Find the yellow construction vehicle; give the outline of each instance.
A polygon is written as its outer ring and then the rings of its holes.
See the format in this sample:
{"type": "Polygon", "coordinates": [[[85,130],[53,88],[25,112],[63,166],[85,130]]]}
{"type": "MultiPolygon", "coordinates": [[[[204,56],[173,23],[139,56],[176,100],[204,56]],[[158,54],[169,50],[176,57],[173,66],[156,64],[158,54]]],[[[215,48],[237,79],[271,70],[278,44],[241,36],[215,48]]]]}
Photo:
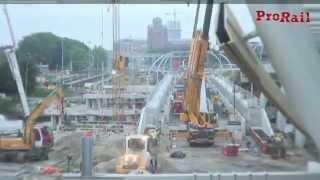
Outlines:
{"type": "Polygon", "coordinates": [[[117,72],[122,72],[127,68],[128,64],[128,58],[123,56],[120,56],[116,59],[115,64],[115,68],[117,72]]]}
{"type": "Polygon", "coordinates": [[[48,95],[43,101],[36,106],[30,114],[25,122],[23,133],[17,137],[5,136],[0,137],[0,159],[4,161],[15,161],[22,162],[28,160],[40,160],[48,158],[48,149],[52,146],[53,142],[53,137],[51,137],[46,127],[42,126],[35,126],[36,121],[42,114],[47,107],[54,102],[56,102],[62,105],[61,108],[63,108],[63,99],[64,97],[62,89],[56,89],[48,95]]]}
{"type": "MultiPolygon", "coordinates": [[[[212,11],[213,2],[212,0],[208,0],[205,15],[204,23],[203,28],[203,32],[195,31],[196,27],[194,30],[193,38],[188,61],[188,65],[186,73],[186,84],[184,104],[185,108],[185,112],[180,114],[180,119],[184,122],[188,123],[188,128],[189,134],[188,141],[190,145],[212,145],[214,142],[214,131],[215,123],[210,120],[208,113],[200,113],[200,98],[201,84],[204,83],[204,65],[207,58],[207,54],[209,46],[208,38],[208,34],[209,30],[212,11]]],[[[196,21],[197,23],[197,14],[196,16],[196,21]]]]}
{"type": "Polygon", "coordinates": [[[149,172],[152,171],[153,166],[152,159],[151,155],[149,151],[149,144],[148,142],[149,136],[145,135],[131,135],[126,137],[126,149],[125,154],[118,159],[118,162],[116,168],[116,172],[122,174],[126,174],[134,172],[141,173],[149,172]]]}

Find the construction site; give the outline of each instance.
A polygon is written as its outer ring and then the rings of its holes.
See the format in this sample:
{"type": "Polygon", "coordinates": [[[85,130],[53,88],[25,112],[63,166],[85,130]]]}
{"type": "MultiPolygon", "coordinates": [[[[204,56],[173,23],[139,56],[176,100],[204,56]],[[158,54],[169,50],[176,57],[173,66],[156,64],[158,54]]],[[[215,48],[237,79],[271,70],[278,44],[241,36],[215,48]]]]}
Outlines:
{"type": "MultiPolygon", "coordinates": [[[[108,2],[82,0],[76,3],[102,4],[109,12],[101,15],[101,46],[92,46],[64,37],[53,42],[56,37],[50,34],[33,34],[18,41],[15,36],[22,29],[16,28],[18,14],[13,10],[20,2],[0,1],[4,19],[3,29],[8,32],[9,42],[0,42],[0,67],[5,64],[15,89],[9,90],[10,84],[2,83],[0,90],[0,179],[43,180],[66,179],[177,179],[258,180],[299,179],[320,180],[319,150],[320,146],[319,121],[320,92],[319,29],[320,6],[315,4],[242,4],[254,26],[253,31],[245,32],[246,26],[240,21],[234,4],[217,3],[212,0],[177,1],[178,6],[193,8],[189,39],[181,39],[183,12],[166,13],[170,18],[166,25],[160,17],[154,17],[147,27],[147,40],[121,38],[122,31],[131,31],[120,26],[123,15],[122,6],[140,6],[117,0],[108,2]],[[263,22],[263,17],[256,21],[256,12],[270,12],[308,12],[309,20],[305,24],[263,22]],[[108,17],[112,18],[112,31],[112,51],[104,50],[104,23],[108,17]],[[35,80],[31,80],[33,63],[36,67],[35,80]],[[48,45],[36,44],[49,36],[48,45]],[[9,109],[11,102],[18,102],[9,109]]],[[[69,4],[69,0],[52,1],[55,5],[69,4]]],[[[31,0],[25,3],[35,6],[43,1],[31,0]]],[[[162,0],[160,6],[166,6],[162,0]]]]}

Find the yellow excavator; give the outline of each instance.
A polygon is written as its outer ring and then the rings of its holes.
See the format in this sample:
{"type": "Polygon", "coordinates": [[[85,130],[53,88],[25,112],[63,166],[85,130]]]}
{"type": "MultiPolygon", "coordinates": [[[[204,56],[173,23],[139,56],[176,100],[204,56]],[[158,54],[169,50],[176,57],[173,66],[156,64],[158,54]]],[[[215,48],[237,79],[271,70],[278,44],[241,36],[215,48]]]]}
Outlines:
{"type": "MultiPolygon", "coordinates": [[[[198,9],[197,11],[193,36],[188,62],[187,70],[185,75],[186,77],[186,81],[185,98],[184,102],[185,112],[180,114],[180,120],[188,124],[188,133],[189,131],[188,141],[191,146],[200,145],[212,145],[214,142],[214,128],[215,126],[214,119],[210,119],[209,113],[204,113],[200,112],[200,96],[202,83],[205,81],[204,76],[204,68],[205,62],[207,58],[207,54],[209,46],[208,37],[212,12],[213,0],[208,0],[205,15],[203,27],[203,32],[196,31],[197,18],[198,14],[198,9]]],[[[198,8],[199,10],[199,3],[198,8]]]]}
{"type": "Polygon", "coordinates": [[[5,161],[11,161],[22,162],[32,160],[41,160],[48,159],[48,149],[52,146],[53,142],[53,137],[48,131],[47,127],[43,126],[35,126],[35,123],[39,117],[43,114],[44,110],[51,104],[55,102],[60,104],[63,112],[63,103],[64,95],[62,89],[56,88],[40,103],[36,106],[30,114],[25,122],[23,133],[19,133],[18,137],[4,136],[0,136],[0,160],[5,161]]]}

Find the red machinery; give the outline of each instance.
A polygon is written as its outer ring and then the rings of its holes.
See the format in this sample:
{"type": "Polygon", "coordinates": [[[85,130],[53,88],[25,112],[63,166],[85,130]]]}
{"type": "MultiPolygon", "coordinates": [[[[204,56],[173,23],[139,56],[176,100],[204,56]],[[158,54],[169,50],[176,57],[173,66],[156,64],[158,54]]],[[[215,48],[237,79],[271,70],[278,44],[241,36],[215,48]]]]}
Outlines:
{"type": "Polygon", "coordinates": [[[263,153],[267,154],[269,150],[269,146],[270,138],[261,128],[256,127],[252,127],[251,130],[252,136],[257,144],[259,145],[261,150],[263,153]]]}
{"type": "Polygon", "coordinates": [[[237,156],[239,152],[239,149],[240,145],[238,144],[227,144],[223,149],[223,154],[226,156],[237,156]]]}
{"type": "Polygon", "coordinates": [[[177,91],[174,95],[174,104],[173,102],[172,110],[170,110],[174,113],[178,113],[177,114],[184,112],[183,104],[184,98],[184,92],[182,91],[177,91]]]}

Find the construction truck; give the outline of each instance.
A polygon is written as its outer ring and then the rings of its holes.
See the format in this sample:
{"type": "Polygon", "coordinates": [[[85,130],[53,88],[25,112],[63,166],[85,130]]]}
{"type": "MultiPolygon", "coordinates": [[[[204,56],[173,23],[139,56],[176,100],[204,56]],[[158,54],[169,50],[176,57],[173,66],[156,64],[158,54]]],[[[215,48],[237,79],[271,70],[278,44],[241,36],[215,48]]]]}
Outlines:
{"type": "MultiPolygon", "coordinates": [[[[204,68],[205,62],[207,58],[208,49],[209,47],[208,36],[210,25],[212,10],[213,2],[212,0],[208,0],[203,27],[203,32],[195,31],[196,27],[196,23],[195,24],[192,43],[191,45],[186,74],[185,73],[186,81],[185,96],[184,100],[185,112],[180,114],[180,119],[187,124],[189,135],[187,139],[191,146],[198,145],[212,145],[214,142],[214,137],[215,119],[211,118],[208,112],[201,112],[201,104],[200,100],[204,98],[204,103],[206,100],[205,89],[204,68]]],[[[197,14],[195,23],[197,22],[197,14]]],[[[198,15],[198,9],[197,12],[198,15]]]]}
{"type": "Polygon", "coordinates": [[[63,93],[61,89],[56,89],[48,95],[44,100],[35,107],[28,117],[24,124],[23,133],[19,133],[19,135],[15,137],[10,136],[0,136],[0,160],[5,161],[12,161],[21,162],[33,160],[43,160],[48,159],[48,153],[49,149],[53,146],[53,137],[49,130],[46,126],[35,125],[35,123],[42,114],[47,107],[54,102],[61,104],[60,108],[63,108],[63,93]]]}
{"type": "Polygon", "coordinates": [[[157,160],[151,155],[152,153],[150,152],[152,147],[151,146],[148,135],[143,135],[137,134],[135,135],[131,135],[126,137],[126,139],[125,154],[119,158],[117,164],[116,168],[116,172],[122,174],[135,173],[142,174],[150,172],[155,172],[157,168],[157,160]]]}

